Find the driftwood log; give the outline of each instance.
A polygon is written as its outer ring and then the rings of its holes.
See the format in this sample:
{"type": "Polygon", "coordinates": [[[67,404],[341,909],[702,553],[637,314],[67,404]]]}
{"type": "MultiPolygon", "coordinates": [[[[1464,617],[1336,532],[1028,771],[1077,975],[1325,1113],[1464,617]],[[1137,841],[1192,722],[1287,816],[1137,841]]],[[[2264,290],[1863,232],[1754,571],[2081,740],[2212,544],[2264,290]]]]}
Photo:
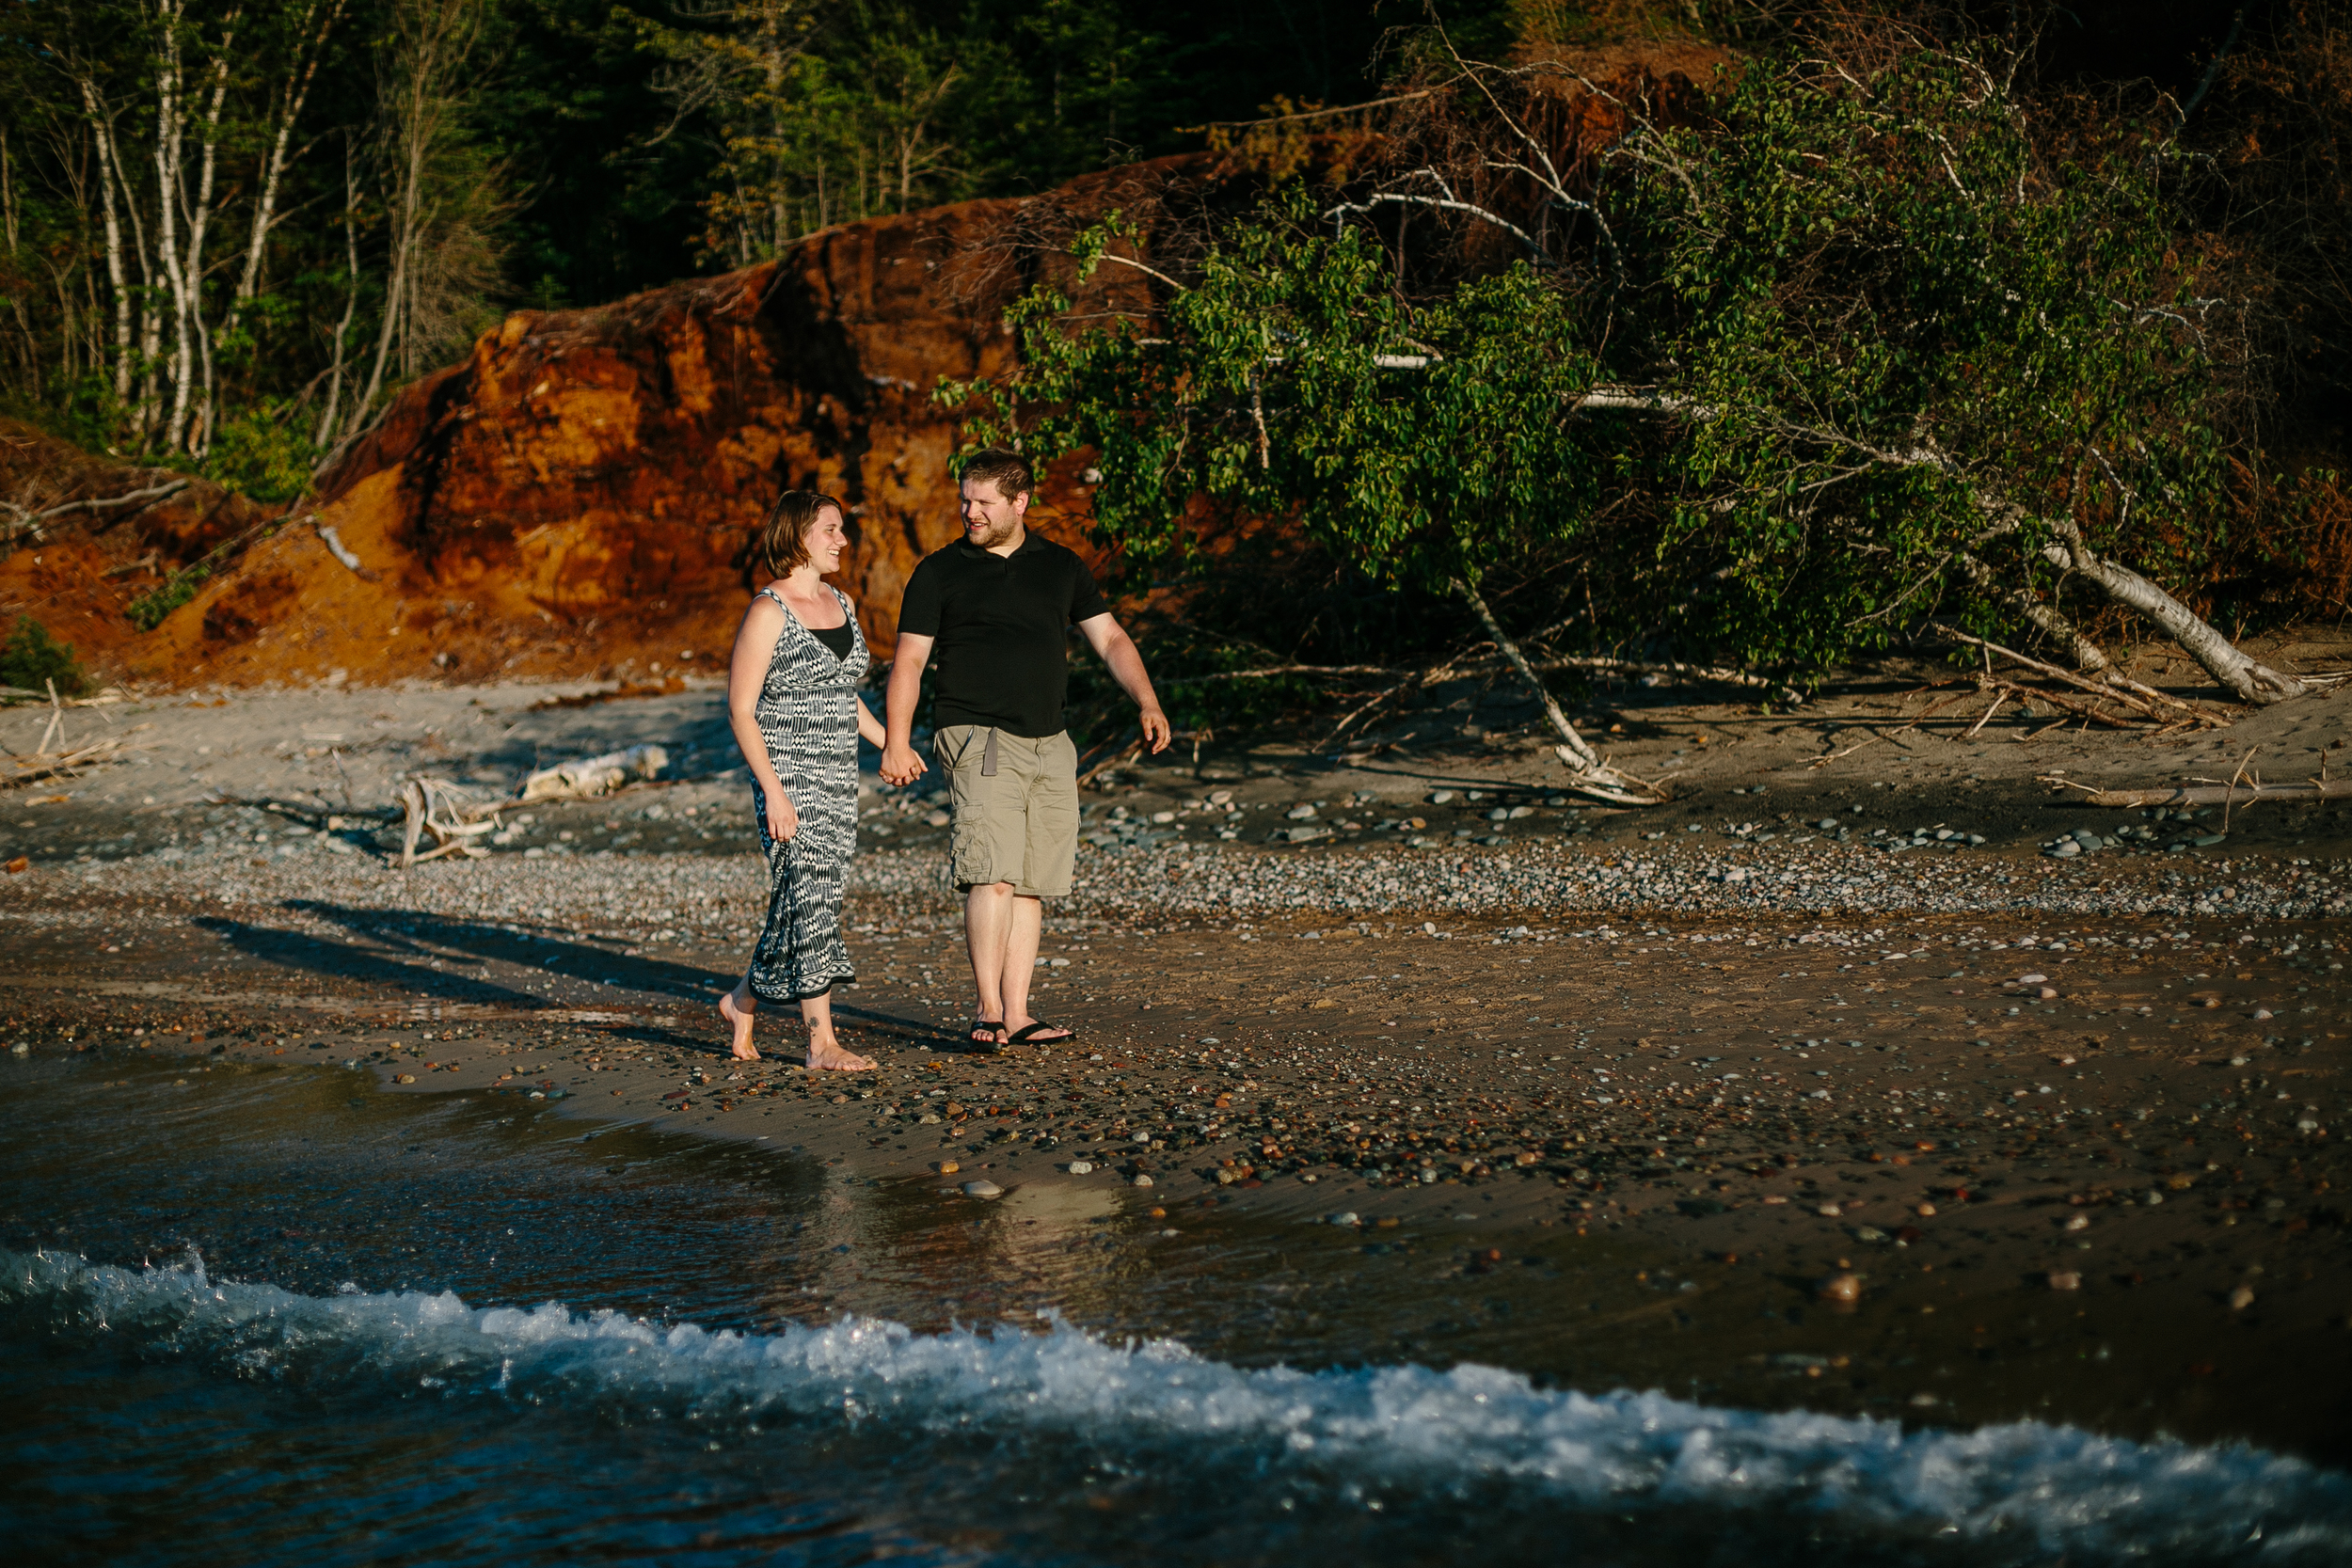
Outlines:
{"type": "Polygon", "coordinates": [[[669,763],[666,750],[659,745],[645,744],[594,757],[568,762],[530,773],[524,780],[518,799],[521,803],[548,800],[580,799],[602,795],[635,779],[654,780],[669,763]]]}
{"type": "Polygon", "coordinates": [[[46,696],[53,708],[53,716],[45,727],[35,753],[28,757],[11,757],[7,772],[0,774],[0,788],[13,788],[72,775],[87,766],[119,757],[127,749],[127,736],[152,727],[142,722],[121,735],[68,747],[61,738],[65,708],[69,705],[87,705],[91,700],[69,701],[60,697],[54,680],[47,681],[46,696]]]}
{"type": "Polygon", "coordinates": [[[2352,799],[2352,777],[2291,784],[2206,784],[2126,789],[2096,789],[2068,781],[2050,781],[2087,792],[2078,803],[2090,806],[2121,808],[2199,805],[2228,805],[2352,799]]]}
{"type": "Polygon", "coordinates": [[[11,761],[8,771],[0,777],[0,788],[13,788],[70,776],[89,766],[118,758],[130,749],[122,737],[109,737],[56,752],[43,752],[11,761]]]}

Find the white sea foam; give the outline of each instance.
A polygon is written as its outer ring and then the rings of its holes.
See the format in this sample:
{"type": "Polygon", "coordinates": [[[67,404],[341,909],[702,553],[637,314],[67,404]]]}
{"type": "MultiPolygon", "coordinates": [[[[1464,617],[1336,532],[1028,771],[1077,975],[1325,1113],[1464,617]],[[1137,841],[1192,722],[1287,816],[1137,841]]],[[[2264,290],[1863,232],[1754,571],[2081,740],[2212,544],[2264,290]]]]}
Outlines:
{"type": "Polygon", "coordinates": [[[1164,1339],[1119,1347],[1072,1328],[919,1335],[896,1323],[858,1318],[767,1336],[653,1324],[609,1311],[468,1307],[453,1294],[342,1292],[322,1299],[266,1285],[210,1281],[199,1262],[139,1270],[90,1265],[68,1255],[0,1253],[0,1302],[15,1317],[115,1330],[256,1373],[320,1382],[378,1378],[431,1388],[469,1387],[611,1410],[752,1418],[791,1414],[1018,1437],[1023,1432],[1115,1440],[1121,1450],[1253,1451],[1263,1462],[1378,1485],[1491,1483],[1572,1507],[1775,1505],[1817,1510],[1860,1525],[2033,1543],[2042,1551],[2120,1558],[2211,1554],[2299,1561],[2352,1559],[2352,1478],[2242,1446],[2137,1443],[2031,1421],[1954,1432],[1854,1418],[1716,1409],[1652,1393],[1584,1394],[1539,1389],[1518,1373],[1467,1364],[1442,1372],[1412,1365],[1343,1371],[1234,1369],[1164,1339]]]}

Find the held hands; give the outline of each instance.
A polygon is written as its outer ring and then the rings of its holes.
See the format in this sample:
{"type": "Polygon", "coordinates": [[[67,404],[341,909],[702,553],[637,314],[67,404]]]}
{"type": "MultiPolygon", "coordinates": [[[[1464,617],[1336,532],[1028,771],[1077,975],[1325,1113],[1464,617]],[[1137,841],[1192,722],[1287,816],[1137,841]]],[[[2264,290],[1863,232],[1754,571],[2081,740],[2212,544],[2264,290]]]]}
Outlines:
{"type": "Polygon", "coordinates": [[[789,842],[795,835],[800,825],[797,810],[781,787],[770,787],[765,792],[766,824],[770,837],[777,843],[789,842]]]}
{"type": "Polygon", "coordinates": [[[1172,739],[1170,724],[1163,710],[1156,705],[1143,707],[1140,713],[1140,723],[1143,736],[1152,754],[1157,754],[1168,749],[1172,739]]]}

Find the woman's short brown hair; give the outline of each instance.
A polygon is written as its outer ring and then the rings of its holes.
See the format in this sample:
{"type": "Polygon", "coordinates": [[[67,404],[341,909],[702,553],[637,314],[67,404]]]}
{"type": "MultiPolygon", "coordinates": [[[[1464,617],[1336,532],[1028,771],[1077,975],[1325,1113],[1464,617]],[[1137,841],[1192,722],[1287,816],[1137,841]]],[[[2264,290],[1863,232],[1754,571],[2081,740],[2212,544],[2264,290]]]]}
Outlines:
{"type": "Polygon", "coordinates": [[[809,559],[804,538],[808,529],[828,507],[848,515],[838,499],[829,494],[804,489],[786,489],[771,504],[755,541],[754,559],[772,578],[784,578],[809,559]]]}

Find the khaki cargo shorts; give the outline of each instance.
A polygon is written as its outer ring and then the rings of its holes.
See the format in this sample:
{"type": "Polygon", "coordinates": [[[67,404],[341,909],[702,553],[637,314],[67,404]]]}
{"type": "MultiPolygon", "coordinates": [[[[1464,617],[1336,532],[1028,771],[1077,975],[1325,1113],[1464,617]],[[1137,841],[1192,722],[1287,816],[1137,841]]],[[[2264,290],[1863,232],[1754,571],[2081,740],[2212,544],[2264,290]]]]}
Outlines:
{"type": "Polygon", "coordinates": [[[1022,896],[1064,896],[1071,891],[1079,820],[1075,749],[1066,732],[1033,740],[986,726],[951,725],[935,733],[933,755],[948,776],[952,801],[951,878],[958,890],[1009,881],[1022,896]]]}

